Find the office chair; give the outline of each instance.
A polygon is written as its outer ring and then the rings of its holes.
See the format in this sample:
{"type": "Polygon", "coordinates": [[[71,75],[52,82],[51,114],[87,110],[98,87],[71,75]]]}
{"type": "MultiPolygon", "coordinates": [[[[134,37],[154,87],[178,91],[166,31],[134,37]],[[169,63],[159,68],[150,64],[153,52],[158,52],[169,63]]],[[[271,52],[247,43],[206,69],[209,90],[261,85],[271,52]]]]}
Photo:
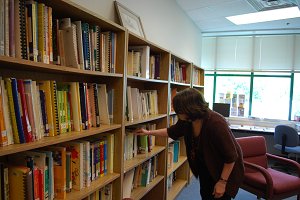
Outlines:
{"type": "Polygon", "coordinates": [[[298,155],[300,156],[299,136],[297,130],[292,127],[285,125],[279,125],[275,127],[274,137],[274,141],[275,143],[274,148],[275,148],[281,151],[282,154],[286,154],[288,157],[288,159],[291,155],[295,155],[297,162],[298,155]]]}
{"type": "Polygon", "coordinates": [[[252,136],[246,137],[235,138],[241,147],[243,154],[243,158],[245,167],[245,171],[244,178],[241,188],[257,196],[257,198],[264,198],[270,200],[282,199],[296,195],[297,195],[297,200],[300,200],[300,164],[292,160],[267,153],[266,146],[266,142],[264,136],[252,136]],[[284,164],[293,166],[298,174],[298,176],[290,175],[276,170],[268,167],[268,159],[273,159],[284,164]]]}

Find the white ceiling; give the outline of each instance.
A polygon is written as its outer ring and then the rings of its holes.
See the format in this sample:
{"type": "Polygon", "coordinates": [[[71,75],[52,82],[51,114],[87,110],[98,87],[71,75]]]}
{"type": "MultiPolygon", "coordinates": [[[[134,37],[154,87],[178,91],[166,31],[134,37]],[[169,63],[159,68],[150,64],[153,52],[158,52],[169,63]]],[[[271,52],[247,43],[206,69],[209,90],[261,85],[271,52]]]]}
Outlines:
{"type": "Polygon", "coordinates": [[[280,20],[269,22],[264,22],[252,24],[244,25],[235,25],[224,17],[235,15],[250,13],[257,11],[245,0],[176,0],[178,4],[184,11],[194,22],[199,28],[204,35],[223,33],[225,32],[232,33],[234,32],[245,33],[249,32],[254,33],[262,32],[271,33],[289,33],[300,32],[300,18],[289,19],[285,20],[280,20]]]}

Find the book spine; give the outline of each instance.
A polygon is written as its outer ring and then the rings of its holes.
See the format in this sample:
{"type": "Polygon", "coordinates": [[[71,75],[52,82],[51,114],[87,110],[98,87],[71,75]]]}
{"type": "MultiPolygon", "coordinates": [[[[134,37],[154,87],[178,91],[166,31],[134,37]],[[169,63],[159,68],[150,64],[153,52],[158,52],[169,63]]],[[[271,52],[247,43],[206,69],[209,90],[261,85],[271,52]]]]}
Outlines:
{"type": "Polygon", "coordinates": [[[44,10],[45,4],[41,3],[38,3],[38,9],[37,7],[38,13],[37,17],[38,25],[38,44],[38,61],[40,62],[44,62],[45,60],[45,53],[44,48],[45,50],[44,43],[45,45],[44,40],[45,36],[44,35],[44,10]]]}
{"type": "Polygon", "coordinates": [[[55,136],[60,134],[59,123],[58,118],[57,101],[57,88],[56,81],[50,81],[51,87],[51,99],[52,103],[53,119],[53,127],[54,125],[53,129],[54,133],[55,136]]]}
{"type": "Polygon", "coordinates": [[[26,8],[25,4],[25,0],[19,0],[19,6],[20,24],[20,30],[21,52],[21,56],[22,58],[27,60],[28,58],[27,45],[26,26],[26,21],[25,8],[26,8]]]}
{"type": "Polygon", "coordinates": [[[49,130],[48,119],[46,109],[46,101],[45,92],[43,90],[39,90],[39,93],[41,105],[41,109],[42,119],[44,130],[44,136],[49,136],[49,130]]]}
{"type": "Polygon", "coordinates": [[[15,110],[15,114],[17,123],[19,137],[20,143],[24,143],[26,142],[24,134],[24,131],[22,123],[21,115],[22,109],[20,105],[21,105],[21,101],[18,92],[17,80],[15,78],[11,78],[12,90],[14,106],[15,110]]]}

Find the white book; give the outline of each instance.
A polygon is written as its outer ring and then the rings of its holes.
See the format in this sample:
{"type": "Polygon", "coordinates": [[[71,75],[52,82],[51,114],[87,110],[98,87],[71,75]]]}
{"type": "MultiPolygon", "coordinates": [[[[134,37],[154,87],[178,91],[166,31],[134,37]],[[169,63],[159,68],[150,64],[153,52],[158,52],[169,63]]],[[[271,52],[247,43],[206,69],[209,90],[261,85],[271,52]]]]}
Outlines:
{"type": "Polygon", "coordinates": [[[84,69],[84,60],[83,49],[82,34],[82,30],[81,21],[74,21],[76,22],[72,22],[76,25],[76,30],[77,46],[78,60],[80,68],[80,69],[84,69]]]}
{"type": "Polygon", "coordinates": [[[139,106],[141,103],[141,101],[139,101],[139,89],[137,88],[131,88],[132,105],[133,105],[135,106],[132,106],[133,116],[134,119],[141,119],[140,116],[140,106],[139,106]]]}
{"type": "Polygon", "coordinates": [[[134,173],[135,169],[133,169],[129,171],[124,175],[123,186],[123,199],[126,198],[131,198],[131,191],[133,183],[133,181],[134,173]]]}
{"type": "Polygon", "coordinates": [[[131,87],[129,86],[127,86],[127,102],[128,112],[128,116],[129,120],[128,121],[132,122],[133,120],[133,109],[132,98],[131,87]]]}
{"type": "Polygon", "coordinates": [[[45,128],[43,123],[42,110],[40,96],[39,87],[36,83],[36,81],[32,81],[34,82],[33,87],[33,91],[35,91],[35,98],[36,106],[34,106],[34,111],[36,112],[37,116],[36,124],[38,133],[37,138],[37,140],[42,139],[40,138],[44,137],[44,132],[45,128]]]}
{"type": "Polygon", "coordinates": [[[76,29],[76,25],[74,24],[71,25],[71,26],[64,29],[63,30],[64,47],[65,55],[65,65],[71,67],[80,69],[80,66],[78,62],[77,43],[76,29]]]}
{"type": "Polygon", "coordinates": [[[146,46],[129,46],[129,49],[132,50],[140,52],[140,61],[141,73],[141,77],[149,79],[150,77],[150,71],[149,67],[150,61],[150,47],[145,45],[146,46]]]}
{"type": "Polygon", "coordinates": [[[98,99],[99,110],[100,116],[100,124],[105,124],[109,125],[110,123],[108,108],[108,99],[107,95],[106,84],[98,84],[98,97],[101,97],[99,98],[98,99]]]}

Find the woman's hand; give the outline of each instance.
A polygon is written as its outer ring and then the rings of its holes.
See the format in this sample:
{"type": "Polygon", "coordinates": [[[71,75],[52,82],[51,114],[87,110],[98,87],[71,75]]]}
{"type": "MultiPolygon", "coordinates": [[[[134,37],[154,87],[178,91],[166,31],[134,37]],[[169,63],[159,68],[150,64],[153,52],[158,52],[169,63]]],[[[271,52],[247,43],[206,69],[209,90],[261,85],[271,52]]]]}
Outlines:
{"type": "Polygon", "coordinates": [[[214,196],[214,198],[220,198],[224,195],[226,186],[226,182],[225,182],[221,180],[219,180],[215,185],[213,194],[214,196]]]}
{"type": "Polygon", "coordinates": [[[137,135],[149,135],[150,130],[149,132],[148,130],[141,128],[137,129],[133,132],[133,133],[137,135]]]}

